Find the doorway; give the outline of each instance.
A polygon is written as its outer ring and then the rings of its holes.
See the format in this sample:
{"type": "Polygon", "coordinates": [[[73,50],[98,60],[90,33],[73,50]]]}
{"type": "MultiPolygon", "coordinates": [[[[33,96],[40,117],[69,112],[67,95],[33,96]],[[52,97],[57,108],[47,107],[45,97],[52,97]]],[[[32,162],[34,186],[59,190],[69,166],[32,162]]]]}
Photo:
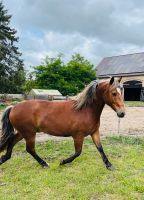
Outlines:
{"type": "Polygon", "coordinates": [[[124,100],[127,101],[140,101],[140,97],[142,88],[142,83],[141,81],[131,80],[132,81],[127,81],[123,83],[124,89],[124,100]]]}

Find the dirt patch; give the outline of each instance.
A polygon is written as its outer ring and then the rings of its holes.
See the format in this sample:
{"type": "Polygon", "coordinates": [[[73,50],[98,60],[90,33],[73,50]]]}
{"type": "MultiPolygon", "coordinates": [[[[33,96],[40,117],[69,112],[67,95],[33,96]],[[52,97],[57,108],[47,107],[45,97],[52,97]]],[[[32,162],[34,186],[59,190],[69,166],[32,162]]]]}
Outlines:
{"type": "MultiPolygon", "coordinates": [[[[144,107],[126,107],[126,115],[125,117],[120,119],[120,130],[119,134],[123,135],[138,136],[144,136],[144,107]]],[[[116,114],[112,109],[107,106],[106,106],[103,111],[102,113],[101,120],[101,125],[100,127],[101,135],[118,134],[118,119],[119,119],[116,114]]]]}
{"type": "MultiPolygon", "coordinates": [[[[144,107],[126,107],[126,115],[124,118],[120,119],[120,130],[118,134],[118,118],[116,114],[112,109],[107,106],[106,106],[103,111],[102,113],[101,120],[100,132],[102,136],[115,135],[122,134],[120,135],[139,136],[144,136],[144,107]]],[[[51,139],[58,140],[62,140],[67,138],[50,136],[49,135],[41,133],[38,133],[37,136],[37,141],[43,142],[44,141],[51,139]]],[[[2,112],[0,112],[0,120],[1,118],[2,112]]],[[[0,128],[1,130],[1,126],[0,124],[0,128]]]]}

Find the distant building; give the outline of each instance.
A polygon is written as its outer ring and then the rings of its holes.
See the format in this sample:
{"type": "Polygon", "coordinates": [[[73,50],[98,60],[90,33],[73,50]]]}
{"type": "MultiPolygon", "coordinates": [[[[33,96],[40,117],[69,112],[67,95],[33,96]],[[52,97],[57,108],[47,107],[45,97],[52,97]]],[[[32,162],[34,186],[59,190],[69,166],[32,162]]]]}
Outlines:
{"type": "Polygon", "coordinates": [[[52,100],[58,100],[65,99],[64,95],[63,97],[62,95],[58,90],[46,89],[32,89],[28,94],[26,98],[29,99],[37,99],[52,100]]]}
{"type": "Polygon", "coordinates": [[[142,100],[144,101],[144,51],[143,53],[139,53],[123,55],[118,56],[106,57],[100,62],[96,68],[97,75],[99,78],[100,79],[106,79],[110,77],[111,76],[119,77],[121,76],[123,77],[122,80],[124,87],[124,99],[127,100],[133,101],[142,100]]]}

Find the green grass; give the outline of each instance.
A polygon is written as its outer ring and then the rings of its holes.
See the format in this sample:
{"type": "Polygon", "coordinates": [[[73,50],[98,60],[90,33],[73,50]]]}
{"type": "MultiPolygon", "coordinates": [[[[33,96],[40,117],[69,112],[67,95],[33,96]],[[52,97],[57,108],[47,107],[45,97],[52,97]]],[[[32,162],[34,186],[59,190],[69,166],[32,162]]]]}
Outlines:
{"type": "Polygon", "coordinates": [[[2,111],[7,107],[5,105],[1,105],[0,103],[0,111],[2,111]]]}
{"type": "Polygon", "coordinates": [[[140,101],[125,101],[125,105],[130,106],[144,106],[144,102],[140,101]]]}
{"type": "Polygon", "coordinates": [[[45,143],[37,143],[37,151],[50,165],[50,169],[42,169],[37,163],[29,154],[25,152],[25,148],[24,144],[18,144],[14,149],[12,159],[0,166],[0,200],[67,200],[71,199],[80,200],[136,200],[134,199],[143,200],[144,198],[144,139],[121,137],[108,137],[102,141],[104,149],[110,160],[116,168],[115,171],[108,171],[103,164],[98,152],[90,139],[86,139],[84,145],[82,155],[71,164],[64,166],[59,166],[59,161],[64,158],[68,157],[73,151],[73,145],[72,141],[49,141],[45,143]]]}

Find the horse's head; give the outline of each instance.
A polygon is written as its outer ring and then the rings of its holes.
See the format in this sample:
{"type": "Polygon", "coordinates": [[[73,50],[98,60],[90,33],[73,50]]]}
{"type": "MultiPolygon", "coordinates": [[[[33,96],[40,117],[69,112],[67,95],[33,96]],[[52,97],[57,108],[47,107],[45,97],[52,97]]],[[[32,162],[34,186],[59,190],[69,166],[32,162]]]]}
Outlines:
{"type": "Polygon", "coordinates": [[[125,108],[123,98],[123,88],[121,84],[120,85],[121,78],[116,81],[114,78],[115,77],[112,77],[109,82],[104,93],[104,100],[107,105],[108,105],[117,113],[118,117],[124,117],[125,113],[125,108]]]}

